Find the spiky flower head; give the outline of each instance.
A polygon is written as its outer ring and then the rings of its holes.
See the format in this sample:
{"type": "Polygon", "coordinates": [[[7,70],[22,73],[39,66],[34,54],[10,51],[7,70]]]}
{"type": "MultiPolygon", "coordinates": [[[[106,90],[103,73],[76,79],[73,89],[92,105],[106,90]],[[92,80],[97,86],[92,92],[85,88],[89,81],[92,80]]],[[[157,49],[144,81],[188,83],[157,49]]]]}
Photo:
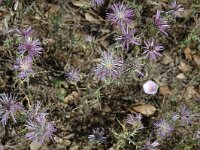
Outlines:
{"type": "Polygon", "coordinates": [[[15,114],[18,112],[23,110],[23,107],[21,103],[19,102],[17,102],[17,96],[16,96],[13,94],[6,94],[4,93],[0,95],[0,115],[1,121],[0,121],[4,127],[7,123],[7,121],[9,118],[10,116],[13,120],[15,124],[17,122],[15,118],[15,114]]]}
{"type": "Polygon", "coordinates": [[[120,42],[121,44],[122,42],[123,48],[125,48],[127,50],[129,49],[129,45],[131,44],[136,45],[140,45],[140,43],[139,38],[135,37],[135,34],[137,30],[135,29],[131,29],[127,26],[128,27],[123,27],[121,28],[122,34],[123,35],[117,36],[116,40],[120,42]]]}
{"type": "Polygon", "coordinates": [[[182,5],[176,3],[178,2],[175,0],[173,0],[171,3],[171,10],[167,13],[171,13],[174,18],[176,18],[176,17],[179,12],[183,12],[184,10],[184,8],[182,8],[182,5]]]}
{"type": "Polygon", "coordinates": [[[143,54],[147,54],[143,57],[150,59],[149,60],[157,62],[155,61],[157,61],[157,57],[161,57],[162,55],[161,56],[160,51],[164,50],[164,47],[159,44],[156,44],[155,39],[153,38],[151,38],[149,39],[145,41],[144,40],[145,46],[143,47],[144,51],[143,54]]]}
{"type": "Polygon", "coordinates": [[[160,145],[158,141],[157,140],[153,142],[150,141],[150,139],[147,139],[145,144],[142,149],[143,150],[156,150],[159,148],[156,148],[160,145]]]}
{"type": "Polygon", "coordinates": [[[132,22],[132,18],[134,14],[134,11],[130,8],[129,8],[127,4],[123,3],[119,3],[121,2],[112,4],[110,8],[111,8],[112,12],[111,12],[107,14],[107,18],[111,23],[112,24],[118,25],[118,26],[122,27],[124,25],[130,24],[132,22]]]}
{"type": "Polygon", "coordinates": [[[77,82],[81,80],[80,70],[77,68],[72,68],[67,72],[66,72],[65,76],[67,80],[74,82],[77,82]]]}
{"type": "Polygon", "coordinates": [[[106,80],[106,78],[116,78],[120,76],[122,74],[123,70],[123,60],[120,58],[114,55],[113,53],[109,52],[102,52],[102,57],[100,63],[94,71],[96,76],[101,80],[106,80]]]}
{"type": "Polygon", "coordinates": [[[141,121],[142,117],[142,115],[140,114],[136,114],[135,116],[132,114],[128,114],[127,119],[126,117],[125,122],[129,125],[130,125],[135,129],[143,129],[144,127],[141,121]]]}
{"type": "Polygon", "coordinates": [[[146,94],[152,94],[150,95],[155,94],[156,94],[158,89],[158,84],[157,84],[153,81],[151,80],[149,80],[143,84],[143,89],[146,94]]]}
{"type": "Polygon", "coordinates": [[[48,114],[47,112],[46,114],[46,109],[43,109],[41,108],[42,102],[38,101],[35,103],[37,104],[30,108],[30,110],[28,112],[28,117],[31,119],[37,118],[38,116],[42,116],[46,117],[48,114]]]}
{"type": "Polygon", "coordinates": [[[88,139],[92,142],[96,142],[99,143],[97,142],[104,143],[105,143],[107,139],[107,137],[105,135],[104,129],[102,128],[97,128],[92,130],[92,134],[88,136],[88,139]]]}
{"type": "Polygon", "coordinates": [[[26,57],[22,58],[24,57],[20,57],[18,58],[17,58],[15,66],[14,64],[14,69],[18,72],[18,76],[17,77],[21,79],[24,79],[32,75],[33,75],[34,71],[32,69],[32,65],[33,61],[31,57],[26,57]]]}
{"type": "Polygon", "coordinates": [[[103,0],[91,0],[91,3],[98,6],[99,7],[103,5],[105,1],[103,0]]]}
{"type": "Polygon", "coordinates": [[[19,37],[27,38],[31,36],[34,30],[33,29],[30,25],[27,29],[16,29],[18,28],[15,29],[16,33],[15,35],[19,37]]]}
{"type": "Polygon", "coordinates": [[[172,119],[175,121],[179,119],[181,120],[181,124],[183,125],[187,124],[191,124],[192,121],[190,120],[192,120],[191,113],[185,106],[181,106],[178,111],[179,112],[174,113],[172,119]]]}
{"type": "Polygon", "coordinates": [[[170,26],[167,22],[167,21],[162,18],[161,19],[160,10],[157,10],[156,15],[154,15],[154,24],[158,29],[160,31],[166,35],[167,35],[169,34],[165,31],[170,28],[170,26]]]}
{"type": "Polygon", "coordinates": [[[171,136],[172,133],[174,129],[172,125],[165,120],[163,119],[161,119],[155,122],[153,123],[155,124],[153,124],[156,129],[157,136],[161,138],[162,139],[163,139],[167,137],[171,136]]]}
{"type": "Polygon", "coordinates": [[[47,140],[51,139],[53,135],[53,134],[56,130],[53,123],[52,122],[48,122],[45,116],[44,115],[40,115],[35,118],[31,119],[29,119],[29,120],[25,126],[27,127],[28,131],[28,132],[25,136],[25,137],[34,142],[37,142],[42,144],[47,140]]]}
{"type": "Polygon", "coordinates": [[[28,56],[32,58],[35,57],[39,56],[41,53],[42,49],[41,44],[38,39],[32,40],[32,38],[28,37],[30,38],[26,38],[25,41],[18,46],[18,49],[21,54],[25,54],[24,53],[28,54],[28,56]]]}
{"type": "MultiPolygon", "coordinates": [[[[4,147],[1,143],[0,146],[0,150],[4,150],[4,147]]],[[[1,4],[1,3],[0,2],[0,4],[1,4]]]]}

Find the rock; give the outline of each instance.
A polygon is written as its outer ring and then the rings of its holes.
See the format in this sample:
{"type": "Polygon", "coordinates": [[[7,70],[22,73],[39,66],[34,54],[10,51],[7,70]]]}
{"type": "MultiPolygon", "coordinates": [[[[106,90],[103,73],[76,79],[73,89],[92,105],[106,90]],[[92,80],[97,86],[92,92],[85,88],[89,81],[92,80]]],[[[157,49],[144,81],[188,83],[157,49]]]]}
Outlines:
{"type": "Polygon", "coordinates": [[[183,72],[187,72],[191,70],[191,66],[187,65],[183,62],[180,62],[179,66],[177,67],[183,72]]]}
{"type": "Polygon", "coordinates": [[[195,89],[194,90],[194,86],[188,86],[186,89],[185,93],[184,91],[184,98],[187,99],[195,98],[196,97],[196,93],[197,93],[195,89]]]}
{"type": "Polygon", "coordinates": [[[79,94],[78,92],[74,91],[73,92],[69,94],[69,95],[64,98],[63,102],[69,104],[71,103],[78,98],[79,94]]]}
{"type": "Polygon", "coordinates": [[[40,143],[36,142],[31,142],[30,146],[29,144],[30,150],[39,150],[42,145],[40,143]]]}
{"type": "Polygon", "coordinates": [[[72,102],[74,100],[74,96],[70,94],[71,95],[66,96],[63,101],[63,102],[68,104],[72,102]]]}
{"type": "Polygon", "coordinates": [[[180,73],[175,77],[182,80],[186,78],[184,74],[182,73],[180,73]]]}

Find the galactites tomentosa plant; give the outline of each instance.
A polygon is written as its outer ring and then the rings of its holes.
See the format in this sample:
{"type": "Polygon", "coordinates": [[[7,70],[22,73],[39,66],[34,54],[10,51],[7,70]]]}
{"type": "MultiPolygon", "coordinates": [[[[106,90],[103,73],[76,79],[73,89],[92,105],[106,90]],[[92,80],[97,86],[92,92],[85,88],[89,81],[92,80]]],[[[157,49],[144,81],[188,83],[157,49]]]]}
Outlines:
{"type": "Polygon", "coordinates": [[[48,119],[48,113],[46,113],[46,109],[44,109],[41,107],[42,103],[43,102],[37,101],[37,103],[31,108],[30,109],[26,114],[27,118],[25,126],[27,128],[27,132],[25,136],[25,137],[33,142],[38,142],[36,143],[44,144],[46,140],[47,141],[50,140],[54,136],[54,132],[56,132],[55,124],[53,122],[49,122],[48,119]]]}
{"type": "Polygon", "coordinates": [[[17,123],[15,116],[17,112],[18,113],[23,110],[24,110],[24,109],[22,105],[22,103],[17,101],[17,96],[13,94],[6,94],[4,93],[0,95],[0,117],[1,121],[0,121],[3,126],[5,126],[7,123],[9,118],[13,118],[11,119],[15,122],[13,123],[17,123]]]}
{"type": "Polygon", "coordinates": [[[33,40],[32,35],[34,31],[32,27],[28,27],[27,29],[15,29],[16,34],[13,34],[18,38],[20,42],[17,49],[18,49],[18,52],[16,60],[14,67],[15,71],[18,73],[17,78],[21,80],[28,80],[29,78],[30,77],[34,75],[33,66],[33,64],[36,58],[41,55],[43,49],[41,46],[41,44],[38,39],[34,39],[33,40]]]}
{"type": "MultiPolygon", "coordinates": [[[[41,55],[43,49],[41,46],[41,44],[38,39],[33,39],[32,37],[33,31],[34,31],[32,27],[27,28],[29,29],[15,29],[16,35],[20,42],[18,47],[18,51],[17,58],[15,63],[14,68],[18,73],[17,78],[21,80],[28,80],[29,78],[30,77],[34,75],[34,72],[32,66],[37,57],[41,55]]],[[[37,102],[37,103],[27,111],[24,110],[24,113],[27,119],[26,123],[27,133],[25,136],[28,139],[34,142],[38,142],[38,143],[42,144],[46,141],[52,138],[53,134],[56,130],[56,129],[53,122],[49,122],[47,118],[48,117],[48,113],[46,113],[46,109],[42,109],[41,106],[42,102],[38,101],[37,102]]],[[[15,111],[19,111],[23,108],[21,103],[16,102],[16,97],[3,95],[1,99],[1,106],[2,104],[1,110],[1,114],[3,114],[2,119],[2,123],[5,125],[7,121],[9,114],[11,115],[15,123],[16,121],[14,115],[15,111]]]]}
{"type": "Polygon", "coordinates": [[[94,128],[96,129],[92,129],[92,133],[89,135],[88,136],[89,141],[90,139],[90,142],[97,143],[106,143],[107,137],[105,136],[105,132],[103,128],[94,128]]]}
{"type": "Polygon", "coordinates": [[[26,125],[25,126],[27,127],[28,131],[26,135],[24,136],[28,139],[34,142],[37,142],[42,144],[47,140],[52,139],[53,135],[53,134],[56,130],[54,126],[53,122],[48,122],[46,116],[45,116],[41,114],[39,115],[34,118],[28,120],[26,125]]]}
{"type": "MultiPolygon", "coordinates": [[[[123,50],[123,55],[127,56],[130,49],[135,50],[134,46],[137,46],[141,50],[139,54],[140,58],[156,62],[162,56],[161,52],[163,52],[164,48],[157,39],[159,35],[168,36],[171,28],[170,22],[165,16],[165,14],[169,15],[169,14],[176,18],[178,13],[182,12],[183,8],[174,0],[171,3],[169,11],[165,12],[159,9],[155,10],[151,18],[153,25],[158,33],[153,36],[146,36],[144,35],[141,27],[131,25],[137,20],[133,20],[134,14],[134,10],[126,2],[117,2],[110,5],[110,11],[107,15],[107,20],[110,21],[113,26],[117,26],[120,32],[115,39],[116,41],[120,43],[123,50]]],[[[33,65],[36,58],[41,55],[43,49],[39,40],[32,37],[33,30],[30,26],[28,29],[16,29],[16,36],[20,38],[20,43],[18,47],[18,54],[14,68],[18,73],[18,78],[22,80],[34,75],[33,65]]],[[[146,65],[139,62],[141,61],[137,61],[127,64],[126,57],[121,57],[108,50],[101,53],[101,59],[94,70],[92,71],[97,78],[102,81],[109,79],[114,79],[118,80],[124,72],[131,70],[143,76],[141,66],[146,65]]],[[[45,110],[41,110],[41,102],[37,102],[36,106],[32,108],[28,111],[27,115],[29,118],[26,123],[26,127],[28,132],[25,137],[34,142],[38,142],[42,144],[47,140],[51,139],[53,135],[56,131],[54,123],[48,121],[48,115],[45,110]]],[[[124,124],[120,123],[123,131],[117,132],[113,129],[112,131],[116,139],[117,143],[116,149],[126,149],[127,144],[130,144],[136,147],[138,146],[138,138],[137,136],[140,131],[145,128],[142,122],[142,116],[139,112],[135,114],[128,114],[124,124]]],[[[164,118],[154,122],[154,131],[158,140],[147,139],[142,149],[157,149],[160,145],[160,141],[170,137],[174,130],[174,128],[171,123],[167,121],[164,118]]],[[[16,121],[14,115],[20,108],[18,103],[10,102],[11,100],[5,101],[5,96],[0,99],[2,101],[0,107],[0,114],[6,114],[7,116],[2,115],[2,123],[6,125],[6,120],[11,116],[15,123],[16,121]]],[[[103,128],[94,128],[88,138],[90,142],[106,143],[107,138],[103,128]]],[[[180,121],[183,125],[191,123],[190,113],[191,112],[184,107],[179,109],[173,117],[174,121],[180,121]]],[[[68,81],[79,82],[81,79],[80,70],[76,68],[72,68],[65,74],[68,81]]],[[[156,94],[158,90],[158,84],[150,80],[143,84],[143,89],[146,94],[156,94]]],[[[91,0],[91,3],[99,7],[104,4],[104,0],[91,0]]],[[[199,138],[199,131],[197,131],[197,138],[199,138]]],[[[135,54],[131,56],[135,59],[136,55],[135,54]]],[[[6,99],[11,99],[7,95],[6,99]]],[[[96,91],[100,93],[100,89],[96,91]]],[[[98,94],[99,98],[100,94],[98,94]]]]}
{"type": "Polygon", "coordinates": [[[4,93],[0,95],[0,121],[3,126],[6,126],[9,119],[10,119],[11,117],[15,124],[16,123],[17,123],[16,115],[19,114],[24,114],[26,115],[28,119],[27,124],[26,126],[29,131],[26,135],[26,138],[30,139],[30,140],[38,142],[42,144],[47,140],[51,138],[52,138],[53,134],[56,130],[53,122],[48,122],[47,119],[47,112],[46,114],[45,110],[40,110],[41,108],[41,102],[38,101],[34,109],[33,107],[30,111],[26,111],[21,102],[18,101],[18,97],[16,95],[12,94],[6,94],[4,93]]]}
{"type": "Polygon", "coordinates": [[[137,142],[139,141],[137,134],[141,131],[138,131],[143,128],[143,126],[140,121],[141,120],[141,116],[139,114],[135,116],[135,117],[131,115],[127,115],[129,116],[125,119],[125,124],[119,123],[122,129],[120,132],[118,132],[113,129],[112,128],[112,132],[115,138],[117,143],[116,144],[116,150],[120,150],[121,149],[126,150],[128,144],[130,144],[134,147],[138,147],[139,146],[137,142]],[[127,125],[131,125],[130,129],[127,125]]]}
{"type": "MultiPolygon", "coordinates": [[[[122,3],[118,2],[110,4],[110,10],[107,14],[107,20],[114,26],[116,26],[120,34],[115,35],[115,41],[119,43],[127,56],[132,47],[134,52],[134,46],[140,47],[141,53],[138,55],[145,59],[149,59],[150,61],[157,62],[158,58],[162,58],[162,53],[164,50],[164,46],[157,39],[160,35],[164,38],[170,34],[171,25],[170,23],[169,14],[174,19],[176,19],[177,14],[183,11],[183,8],[174,0],[173,0],[169,6],[170,9],[166,11],[164,10],[156,9],[152,15],[151,22],[151,26],[155,28],[154,33],[147,33],[147,36],[144,35],[145,32],[152,32],[143,28],[132,25],[136,19],[134,15],[134,10],[126,3],[122,3]]],[[[123,58],[121,62],[123,61],[123,65],[114,59],[108,51],[107,55],[105,52],[102,56],[102,59],[100,63],[97,67],[95,71],[95,75],[101,80],[106,80],[106,78],[115,78],[116,80],[120,79],[123,69],[123,73],[129,71],[129,65],[126,64],[127,61],[123,58]]],[[[124,148],[130,143],[137,145],[137,142],[133,140],[136,134],[140,129],[144,128],[141,122],[141,117],[139,113],[135,116],[130,113],[126,119],[126,125],[120,123],[123,129],[122,132],[117,132],[113,129],[112,131],[117,141],[117,149],[124,148]],[[134,131],[130,131],[127,125],[132,126],[134,129],[134,131]],[[135,128],[139,126],[141,128],[135,128]]],[[[160,145],[159,141],[167,138],[171,136],[174,130],[175,130],[171,122],[168,121],[163,118],[154,122],[153,124],[156,135],[157,140],[152,143],[149,139],[143,147],[143,149],[157,149],[160,145]]],[[[149,80],[143,84],[143,89],[146,94],[156,94],[158,90],[158,84],[153,81],[149,80]]],[[[141,74],[141,65],[139,64],[137,65],[133,64],[138,67],[135,70],[141,74]]],[[[133,53],[132,58],[139,56],[133,53]]],[[[176,114],[177,118],[181,118],[181,116],[176,114]]],[[[189,118],[188,120],[183,121],[190,122],[189,118]]]]}

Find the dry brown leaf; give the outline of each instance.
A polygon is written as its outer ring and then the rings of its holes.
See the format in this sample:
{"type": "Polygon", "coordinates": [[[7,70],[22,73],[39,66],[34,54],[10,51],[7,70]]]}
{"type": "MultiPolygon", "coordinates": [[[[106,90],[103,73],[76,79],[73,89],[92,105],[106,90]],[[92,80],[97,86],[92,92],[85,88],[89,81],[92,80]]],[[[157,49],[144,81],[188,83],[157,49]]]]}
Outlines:
{"type": "Polygon", "coordinates": [[[93,23],[97,24],[101,24],[101,21],[100,20],[95,18],[91,13],[85,13],[85,19],[90,22],[93,23]]]}
{"type": "Polygon", "coordinates": [[[190,60],[192,60],[192,52],[190,48],[188,47],[184,49],[184,53],[186,58],[190,60]]]}
{"type": "Polygon", "coordinates": [[[164,86],[160,86],[159,89],[159,93],[164,96],[170,94],[171,92],[169,89],[168,85],[162,85],[164,86]]]}
{"type": "Polygon", "coordinates": [[[134,112],[135,111],[142,114],[142,115],[149,116],[153,115],[155,113],[156,109],[154,106],[147,104],[142,104],[140,105],[134,106],[130,109],[134,112]]]}

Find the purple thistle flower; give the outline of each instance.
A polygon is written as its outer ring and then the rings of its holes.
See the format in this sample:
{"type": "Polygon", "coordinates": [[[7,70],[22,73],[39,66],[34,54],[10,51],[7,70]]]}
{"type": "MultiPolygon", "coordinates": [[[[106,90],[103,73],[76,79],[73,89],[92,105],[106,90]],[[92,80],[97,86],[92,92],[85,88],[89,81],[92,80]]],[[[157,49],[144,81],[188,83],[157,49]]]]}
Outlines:
{"type": "Polygon", "coordinates": [[[169,27],[170,29],[170,25],[166,22],[168,21],[165,21],[162,17],[161,19],[160,12],[161,11],[157,10],[156,15],[154,17],[154,23],[157,28],[163,33],[166,35],[168,35],[166,31],[169,27]]]}
{"type": "Polygon", "coordinates": [[[46,113],[46,109],[41,109],[42,102],[38,101],[37,101],[36,105],[30,109],[28,113],[28,117],[31,118],[31,121],[33,118],[37,118],[38,116],[42,116],[46,117],[48,113],[46,113]]]}
{"type": "Polygon", "coordinates": [[[4,147],[1,143],[0,146],[0,150],[4,150],[4,147]]]}
{"type": "Polygon", "coordinates": [[[181,120],[181,124],[183,125],[192,123],[191,122],[191,113],[185,106],[181,106],[179,109],[178,113],[174,113],[172,119],[175,121],[179,119],[181,120]]]}
{"type": "Polygon", "coordinates": [[[88,139],[92,142],[96,142],[105,143],[107,138],[105,135],[104,137],[105,133],[103,128],[97,128],[92,130],[92,134],[88,136],[88,139]]]}
{"type": "Polygon", "coordinates": [[[24,79],[33,74],[34,72],[32,69],[32,62],[33,64],[32,58],[28,57],[24,57],[26,58],[18,58],[16,62],[16,65],[14,65],[14,69],[18,71],[19,72],[18,77],[19,78],[24,79]]]}
{"type": "Polygon", "coordinates": [[[17,122],[14,116],[14,114],[18,112],[19,111],[23,110],[23,107],[21,103],[19,102],[17,102],[17,96],[10,94],[9,95],[4,93],[5,94],[1,94],[0,97],[0,116],[2,125],[4,125],[5,126],[9,117],[10,116],[11,116],[15,124],[17,122]]]}
{"type": "Polygon", "coordinates": [[[33,57],[38,56],[40,55],[42,50],[41,43],[40,44],[39,40],[35,39],[37,40],[33,40],[29,37],[30,38],[26,38],[25,41],[26,42],[24,42],[18,46],[18,49],[20,53],[24,54],[25,52],[27,53],[29,57],[33,57]]]}
{"type": "Polygon", "coordinates": [[[29,122],[28,120],[26,125],[25,125],[29,131],[25,136],[27,138],[34,142],[37,142],[42,144],[47,140],[52,138],[53,134],[56,130],[53,123],[47,121],[45,116],[41,115],[37,116],[37,117],[33,119],[29,119],[29,122]]]}
{"type": "Polygon", "coordinates": [[[139,129],[143,129],[144,127],[141,121],[142,117],[141,114],[136,114],[136,116],[132,115],[133,114],[128,114],[127,118],[125,120],[126,123],[130,125],[134,128],[139,129]]]}
{"type": "Polygon", "coordinates": [[[32,26],[28,27],[28,29],[16,29],[14,30],[18,33],[14,35],[17,35],[15,36],[27,38],[31,36],[34,30],[32,30],[34,29],[30,27],[32,26]]]}
{"type": "Polygon", "coordinates": [[[158,85],[153,81],[151,80],[149,80],[143,84],[143,89],[146,94],[152,94],[150,95],[155,94],[156,94],[158,89],[158,85]]]}
{"type": "Polygon", "coordinates": [[[124,25],[130,24],[132,22],[131,18],[132,18],[134,14],[133,10],[129,8],[127,4],[121,3],[113,3],[115,4],[111,5],[111,8],[113,12],[107,14],[107,18],[110,22],[111,20],[111,24],[116,24],[120,26],[121,28],[124,25]]]}
{"type": "Polygon", "coordinates": [[[157,140],[152,143],[150,143],[152,142],[148,139],[142,149],[143,150],[157,150],[157,146],[159,146],[160,145],[158,141],[157,140]]]}
{"type": "Polygon", "coordinates": [[[144,51],[143,54],[147,54],[145,56],[145,58],[149,58],[148,59],[153,61],[157,61],[157,57],[161,57],[162,55],[158,52],[161,51],[165,48],[164,47],[160,45],[155,43],[155,39],[154,38],[150,38],[152,39],[149,39],[145,41],[144,40],[145,46],[144,48],[143,46],[144,51]]]}
{"type": "Polygon", "coordinates": [[[117,37],[116,40],[120,41],[122,43],[123,47],[124,48],[128,50],[129,49],[129,45],[131,44],[140,45],[140,43],[139,38],[137,38],[134,36],[136,32],[136,29],[132,29],[128,28],[128,25],[126,28],[122,27],[122,35],[117,37]]]}
{"type": "Polygon", "coordinates": [[[156,129],[157,135],[159,137],[162,139],[167,138],[165,137],[171,136],[173,130],[174,130],[173,126],[163,119],[161,119],[155,122],[153,123],[155,124],[153,124],[156,129]]]}
{"type": "Polygon", "coordinates": [[[104,0],[91,0],[92,4],[97,5],[99,7],[103,5],[104,4],[104,0]]]}
{"type": "Polygon", "coordinates": [[[173,0],[171,4],[171,10],[167,13],[171,13],[174,18],[176,18],[176,17],[179,12],[183,12],[184,11],[184,7],[183,9],[182,6],[178,4],[177,4],[176,0],[173,0]]]}
{"type": "Polygon", "coordinates": [[[72,68],[72,69],[65,74],[65,75],[68,80],[73,82],[77,82],[81,80],[80,70],[76,68],[72,68]]]}
{"type": "Polygon", "coordinates": [[[103,52],[102,55],[102,59],[100,63],[94,71],[96,76],[101,80],[105,80],[107,78],[116,78],[120,76],[123,70],[123,60],[120,58],[113,55],[112,53],[108,52],[103,52]]]}

